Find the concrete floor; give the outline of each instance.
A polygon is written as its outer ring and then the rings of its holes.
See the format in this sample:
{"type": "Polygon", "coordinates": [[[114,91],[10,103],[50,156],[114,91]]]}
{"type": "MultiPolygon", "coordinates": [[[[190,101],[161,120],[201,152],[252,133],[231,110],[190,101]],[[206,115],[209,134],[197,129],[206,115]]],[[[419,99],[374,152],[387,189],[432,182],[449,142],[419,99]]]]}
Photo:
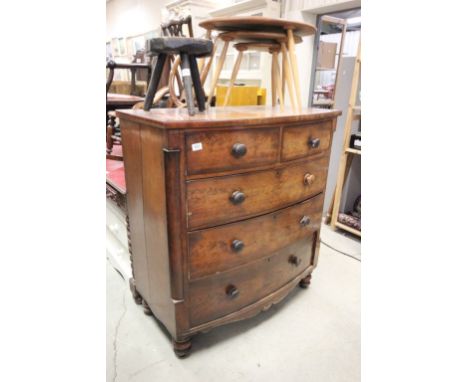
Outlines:
{"type": "MultiPolygon", "coordinates": [[[[360,380],[360,262],[339,253],[322,243],[318,267],[313,274],[311,286],[306,290],[298,288],[279,304],[253,318],[214,329],[208,333],[195,336],[192,343],[192,353],[188,358],[180,360],[173,353],[170,338],[154,318],[144,315],[142,308],[134,303],[127,284],[108,262],[107,271],[107,381],[173,382],[250,381],[281,381],[352,382],[360,380]]],[[[328,245],[340,250],[360,254],[360,242],[330,231],[325,225],[321,236],[328,245]]]]}

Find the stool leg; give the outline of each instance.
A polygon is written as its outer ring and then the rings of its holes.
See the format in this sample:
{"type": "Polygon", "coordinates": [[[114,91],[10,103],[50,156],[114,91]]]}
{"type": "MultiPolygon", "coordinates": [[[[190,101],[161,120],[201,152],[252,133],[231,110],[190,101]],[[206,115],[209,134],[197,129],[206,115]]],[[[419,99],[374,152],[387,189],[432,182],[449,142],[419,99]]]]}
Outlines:
{"type": "Polygon", "coordinates": [[[226,107],[228,103],[234,83],[237,77],[238,71],[239,71],[243,55],[243,51],[239,51],[238,54],[234,67],[232,72],[230,81],[229,86],[226,92],[223,106],[226,107]]]}
{"type": "Polygon", "coordinates": [[[285,42],[281,43],[281,48],[283,59],[283,79],[285,76],[288,89],[288,91],[292,107],[296,112],[296,106],[295,97],[291,75],[288,58],[286,46],[285,42]]]}
{"type": "Polygon", "coordinates": [[[179,56],[181,56],[181,60],[182,76],[187,104],[189,116],[193,116],[195,114],[194,103],[192,92],[192,81],[190,67],[189,57],[187,53],[183,53],[179,56]]]}
{"type": "Polygon", "coordinates": [[[295,86],[296,94],[296,98],[299,110],[303,109],[302,108],[301,94],[299,80],[299,74],[296,54],[295,51],[295,45],[293,31],[290,29],[287,30],[288,40],[288,47],[292,70],[295,86]]]}
{"type": "Polygon", "coordinates": [[[150,81],[144,103],[144,110],[149,111],[152,105],[154,97],[156,93],[162,73],[164,65],[167,55],[165,54],[159,54],[155,66],[154,71],[153,69],[150,81]]]}
{"type": "Polygon", "coordinates": [[[275,62],[274,68],[275,76],[276,80],[275,81],[277,87],[277,91],[279,94],[279,98],[280,110],[284,112],[284,102],[281,85],[281,79],[279,67],[278,52],[273,52],[273,59],[275,62]]]}
{"type": "Polygon", "coordinates": [[[210,105],[212,97],[213,97],[214,93],[222,68],[224,65],[224,63],[229,45],[229,41],[225,41],[224,44],[222,52],[213,78],[210,91],[207,102],[209,106],[210,105]]]}
{"type": "Polygon", "coordinates": [[[272,106],[275,107],[276,105],[277,100],[276,89],[276,79],[275,68],[276,62],[274,59],[273,54],[271,57],[272,62],[271,63],[271,86],[272,102],[272,106]]]}
{"type": "Polygon", "coordinates": [[[191,73],[196,97],[199,111],[204,111],[205,109],[205,96],[202,84],[201,83],[199,72],[196,59],[195,56],[189,55],[189,60],[191,73]]]}

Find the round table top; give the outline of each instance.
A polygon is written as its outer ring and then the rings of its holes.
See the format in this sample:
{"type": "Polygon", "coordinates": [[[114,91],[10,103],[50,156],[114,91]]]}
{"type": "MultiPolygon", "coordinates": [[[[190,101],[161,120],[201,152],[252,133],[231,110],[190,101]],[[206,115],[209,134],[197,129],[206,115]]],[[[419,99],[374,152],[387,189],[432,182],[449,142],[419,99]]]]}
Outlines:
{"type": "Polygon", "coordinates": [[[316,32],[316,28],[313,25],[306,23],[277,18],[269,18],[261,16],[237,16],[235,17],[219,17],[206,20],[199,23],[200,27],[210,30],[229,31],[253,31],[276,32],[281,32],[285,30],[292,29],[294,34],[300,36],[305,36],[312,35],[316,32]]]}

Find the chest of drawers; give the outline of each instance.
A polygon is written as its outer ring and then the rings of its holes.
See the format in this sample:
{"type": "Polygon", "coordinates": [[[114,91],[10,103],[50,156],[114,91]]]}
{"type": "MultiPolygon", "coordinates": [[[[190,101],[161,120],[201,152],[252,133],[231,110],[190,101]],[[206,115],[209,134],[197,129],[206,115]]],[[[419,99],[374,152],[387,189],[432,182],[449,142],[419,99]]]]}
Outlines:
{"type": "Polygon", "coordinates": [[[142,304],[146,313],[155,315],[171,334],[176,355],[183,357],[189,353],[192,335],[220,325],[250,317],[280,301],[297,285],[305,287],[310,283],[310,275],[317,263],[320,225],[332,138],[339,110],[307,109],[297,113],[290,111],[282,112],[263,107],[216,108],[189,118],[185,109],[123,110],[117,113],[121,121],[127,192],[127,203],[130,225],[133,279],[129,280],[135,301],[142,304]]]}

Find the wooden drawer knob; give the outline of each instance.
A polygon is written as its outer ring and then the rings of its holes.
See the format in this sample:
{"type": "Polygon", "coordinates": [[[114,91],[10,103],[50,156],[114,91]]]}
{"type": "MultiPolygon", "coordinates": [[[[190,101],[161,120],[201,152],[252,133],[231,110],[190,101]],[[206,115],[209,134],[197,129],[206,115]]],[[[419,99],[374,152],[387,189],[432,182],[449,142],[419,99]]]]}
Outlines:
{"type": "Polygon", "coordinates": [[[306,175],[305,173],[304,180],[304,184],[307,185],[311,185],[315,180],[315,175],[308,173],[306,175]]]}
{"type": "Polygon", "coordinates": [[[303,227],[304,227],[310,224],[311,220],[309,216],[303,216],[300,221],[300,225],[303,227]]]}
{"type": "Polygon", "coordinates": [[[239,252],[244,248],[244,244],[243,241],[239,240],[235,239],[237,240],[233,240],[231,244],[231,247],[234,252],[239,252]]]}
{"type": "Polygon", "coordinates": [[[239,295],[239,291],[238,290],[235,286],[231,284],[226,287],[226,295],[231,298],[235,298],[239,295]]]}
{"type": "Polygon", "coordinates": [[[319,138],[315,138],[309,137],[308,142],[308,146],[311,148],[318,148],[320,144],[320,140],[319,138]]]}
{"type": "Polygon", "coordinates": [[[239,158],[243,156],[247,153],[247,148],[245,144],[239,143],[235,143],[232,147],[231,153],[234,157],[239,158]]]}
{"type": "Polygon", "coordinates": [[[291,255],[288,260],[289,263],[296,266],[300,266],[298,265],[300,264],[302,260],[300,259],[296,256],[295,255],[291,255]]]}
{"type": "Polygon", "coordinates": [[[239,191],[234,191],[230,197],[230,200],[233,204],[237,205],[241,203],[245,200],[245,195],[243,192],[239,191]]]}

